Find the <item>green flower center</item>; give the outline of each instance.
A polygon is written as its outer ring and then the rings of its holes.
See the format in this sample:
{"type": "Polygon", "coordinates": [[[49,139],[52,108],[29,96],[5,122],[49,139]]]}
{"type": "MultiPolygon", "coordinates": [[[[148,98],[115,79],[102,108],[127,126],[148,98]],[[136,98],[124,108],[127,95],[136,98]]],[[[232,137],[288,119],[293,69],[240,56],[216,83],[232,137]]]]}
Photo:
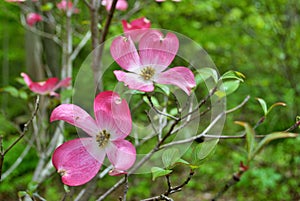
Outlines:
{"type": "Polygon", "coordinates": [[[98,144],[99,147],[102,147],[106,145],[109,140],[110,136],[110,132],[109,134],[106,130],[101,131],[99,134],[96,135],[96,140],[98,144]]]}
{"type": "Polygon", "coordinates": [[[144,79],[145,80],[150,80],[153,76],[155,73],[155,69],[149,66],[146,67],[141,70],[141,74],[140,74],[144,79]]]}

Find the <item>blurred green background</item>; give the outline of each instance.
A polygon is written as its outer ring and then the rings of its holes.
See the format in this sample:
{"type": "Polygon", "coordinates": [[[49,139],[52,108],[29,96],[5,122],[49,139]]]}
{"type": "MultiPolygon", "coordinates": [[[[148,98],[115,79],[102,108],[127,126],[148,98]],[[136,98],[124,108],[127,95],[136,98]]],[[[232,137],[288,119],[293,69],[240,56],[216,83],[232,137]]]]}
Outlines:
{"type": "MultiPolygon", "coordinates": [[[[267,0],[263,1],[227,0],[223,1],[195,0],[183,0],[178,3],[170,1],[159,3],[152,1],[140,1],[141,9],[129,16],[124,12],[117,11],[110,30],[110,36],[122,33],[121,18],[131,20],[145,15],[151,22],[153,28],[161,28],[174,31],[185,35],[195,41],[203,47],[211,57],[221,74],[229,70],[240,71],[247,77],[236,93],[227,97],[228,108],[232,108],[241,102],[247,95],[251,96],[250,101],[240,110],[228,116],[224,130],[224,135],[234,135],[236,131],[242,131],[241,127],[234,124],[234,120],[245,121],[253,125],[258,121],[263,114],[261,107],[255,98],[259,97],[265,99],[268,105],[278,102],[285,102],[288,106],[275,108],[261,126],[257,128],[257,134],[265,134],[275,131],[285,130],[295,123],[297,115],[300,115],[300,70],[299,66],[300,58],[300,2],[296,0],[267,0]]],[[[300,200],[300,141],[299,137],[295,139],[278,140],[270,144],[255,161],[249,171],[245,173],[240,182],[226,193],[222,200],[239,200],[243,201],[260,200],[300,200]]],[[[20,23],[20,9],[15,5],[0,1],[0,44],[1,78],[0,85],[1,95],[0,134],[4,135],[4,147],[17,137],[16,125],[23,123],[30,111],[23,100],[3,91],[2,88],[9,85],[19,88],[24,87],[15,80],[24,71],[29,68],[25,53],[26,39],[26,30],[20,23]]],[[[245,159],[244,140],[221,140],[212,156],[197,171],[195,176],[182,193],[174,194],[174,200],[208,200],[220,190],[233,173],[237,171],[239,162],[245,159]]],[[[17,191],[26,189],[35,166],[33,161],[38,159],[35,152],[32,148],[21,164],[10,176],[0,183],[0,200],[17,200],[17,191]]],[[[162,192],[161,185],[166,185],[161,181],[151,184],[151,176],[135,176],[130,182],[130,186],[136,186],[129,189],[129,200],[134,200],[157,194],[162,192]]],[[[49,200],[60,200],[63,194],[62,186],[57,175],[52,175],[39,190],[41,195],[49,200]]],[[[78,44],[80,37],[89,27],[87,8],[80,2],[81,13],[74,18],[76,34],[74,38],[74,45],[78,44]]],[[[8,154],[3,167],[4,172],[13,164],[24,148],[27,142],[24,140],[8,154]]],[[[74,64],[74,75],[91,50],[90,43],[80,53],[74,64]]],[[[107,177],[103,183],[99,181],[99,193],[104,192],[108,186],[113,184],[114,179],[107,177]]],[[[186,172],[179,168],[177,172],[180,179],[186,172]]],[[[134,5],[134,1],[129,0],[129,7],[134,5]]]]}

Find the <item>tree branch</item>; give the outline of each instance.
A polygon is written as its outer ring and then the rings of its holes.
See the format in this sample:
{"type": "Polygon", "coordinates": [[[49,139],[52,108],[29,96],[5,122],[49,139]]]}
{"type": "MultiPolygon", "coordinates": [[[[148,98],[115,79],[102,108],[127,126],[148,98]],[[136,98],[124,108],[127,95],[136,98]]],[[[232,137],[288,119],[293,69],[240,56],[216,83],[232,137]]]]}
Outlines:
{"type": "MultiPolygon", "coordinates": [[[[23,129],[20,134],[20,135],[5,151],[1,150],[0,159],[0,179],[1,181],[2,169],[3,163],[5,155],[23,138],[28,130],[29,125],[30,125],[35,117],[36,117],[38,109],[39,109],[40,100],[40,96],[38,95],[36,99],[35,106],[35,108],[30,119],[25,123],[23,129]]],[[[1,136],[0,143],[1,149],[3,149],[2,144],[2,138],[1,136]]]]}

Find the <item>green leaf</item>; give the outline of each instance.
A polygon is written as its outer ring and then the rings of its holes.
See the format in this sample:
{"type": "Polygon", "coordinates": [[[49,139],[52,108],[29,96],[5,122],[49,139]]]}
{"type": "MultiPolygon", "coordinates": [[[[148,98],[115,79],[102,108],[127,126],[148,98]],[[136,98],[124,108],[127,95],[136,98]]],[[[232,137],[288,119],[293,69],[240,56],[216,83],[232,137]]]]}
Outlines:
{"type": "Polygon", "coordinates": [[[250,161],[251,160],[253,156],[253,152],[255,147],[255,132],[254,130],[248,123],[244,122],[236,121],[235,123],[244,127],[246,132],[246,144],[248,155],[248,161],[250,161]]]}
{"type": "Polygon", "coordinates": [[[169,113],[171,115],[176,116],[178,113],[178,109],[176,108],[172,108],[169,113]]]}
{"type": "Polygon", "coordinates": [[[267,114],[274,108],[278,106],[284,106],[285,108],[286,104],[283,102],[279,102],[275,103],[268,109],[267,114]]]}
{"type": "Polygon", "coordinates": [[[170,95],[170,90],[168,86],[167,85],[157,84],[158,83],[154,84],[160,89],[168,96],[170,95]]]}
{"type": "Polygon", "coordinates": [[[182,159],[180,159],[176,161],[176,164],[181,164],[190,166],[191,164],[189,162],[182,159]]]}
{"type": "Polygon", "coordinates": [[[126,90],[125,94],[129,94],[133,95],[140,94],[144,94],[146,93],[141,91],[135,90],[126,90]]]}
{"type": "Polygon", "coordinates": [[[22,99],[27,100],[28,98],[28,94],[24,91],[19,91],[19,97],[22,99]]]}
{"type": "Polygon", "coordinates": [[[4,91],[8,93],[12,96],[15,97],[19,97],[19,92],[15,87],[11,86],[7,86],[3,88],[3,92],[4,91]]]}
{"type": "Polygon", "coordinates": [[[47,3],[43,5],[42,4],[41,11],[48,11],[52,10],[53,6],[53,4],[49,2],[47,3]]]}
{"type": "Polygon", "coordinates": [[[152,177],[153,182],[156,178],[170,174],[172,171],[173,170],[168,170],[158,167],[153,167],[151,168],[152,176],[152,177]]]}
{"type": "Polygon", "coordinates": [[[33,194],[36,190],[38,186],[38,182],[35,182],[33,181],[29,183],[27,189],[28,187],[28,192],[31,194],[33,194]]]}
{"type": "Polygon", "coordinates": [[[274,140],[284,138],[294,138],[299,136],[300,135],[295,133],[279,132],[276,132],[269,134],[264,137],[263,140],[260,141],[257,146],[254,152],[253,153],[252,158],[254,158],[267,144],[274,140]]]}
{"type": "Polygon", "coordinates": [[[237,71],[231,71],[233,70],[229,71],[223,74],[221,77],[222,80],[229,79],[233,79],[238,80],[242,82],[244,82],[245,76],[241,73],[237,71]]]}
{"type": "MultiPolygon", "coordinates": [[[[151,100],[151,101],[155,107],[160,107],[158,100],[154,97],[152,95],[151,100]]],[[[147,96],[143,96],[143,100],[150,106],[151,106],[151,103],[149,101],[147,96]]]]}
{"type": "Polygon", "coordinates": [[[66,193],[69,193],[70,191],[69,186],[65,185],[64,184],[64,189],[66,193]]]}
{"type": "Polygon", "coordinates": [[[211,77],[213,78],[216,83],[218,79],[218,73],[212,68],[204,67],[206,68],[202,68],[198,70],[197,69],[197,73],[195,77],[196,85],[198,85],[203,82],[207,79],[211,77]]]}
{"type": "Polygon", "coordinates": [[[268,112],[267,105],[265,101],[266,100],[264,100],[260,98],[256,98],[260,104],[263,110],[264,114],[264,116],[266,116],[268,112]]]}
{"type": "Polygon", "coordinates": [[[164,167],[168,168],[178,161],[179,157],[180,159],[180,154],[178,149],[174,148],[170,148],[170,149],[165,150],[162,155],[162,161],[164,165],[164,167]]]}
{"type": "Polygon", "coordinates": [[[203,162],[211,156],[212,156],[215,150],[216,146],[216,145],[218,141],[216,138],[215,140],[211,140],[205,141],[201,143],[196,145],[192,150],[192,161],[190,166],[192,169],[199,168],[202,163],[203,165],[203,162]]]}
{"type": "Polygon", "coordinates": [[[28,194],[26,191],[18,191],[18,197],[21,198],[22,198],[28,194]]]}
{"type": "Polygon", "coordinates": [[[240,81],[238,80],[227,80],[229,81],[224,81],[222,84],[223,90],[225,91],[226,95],[232,94],[233,92],[237,90],[240,84],[240,81]]]}

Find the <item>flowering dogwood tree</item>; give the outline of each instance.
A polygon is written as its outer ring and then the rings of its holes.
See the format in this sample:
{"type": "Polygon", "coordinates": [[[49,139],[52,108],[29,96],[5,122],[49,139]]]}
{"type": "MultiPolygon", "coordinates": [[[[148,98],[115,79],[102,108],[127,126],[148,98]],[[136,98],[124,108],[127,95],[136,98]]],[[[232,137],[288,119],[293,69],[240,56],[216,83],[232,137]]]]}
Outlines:
{"type": "MultiPolygon", "coordinates": [[[[171,195],[184,190],[201,164],[211,155],[219,139],[244,139],[246,146],[246,157],[242,160],[233,176],[212,199],[217,200],[233,185],[241,179],[244,172],[251,168],[254,159],[270,141],[281,138],[295,138],[299,134],[291,132],[300,124],[299,120],[285,131],[273,132],[263,136],[256,134],[256,128],[263,122],[270,111],[277,106],[285,106],[282,102],[275,103],[269,109],[263,99],[258,99],[265,114],[254,127],[243,121],[235,122],[244,128],[241,135],[223,136],[222,131],[226,116],[244,106],[251,97],[246,96],[242,103],[230,109],[226,109],[226,97],[236,91],[245,78],[241,72],[229,71],[221,75],[204,49],[191,39],[173,31],[156,29],[151,29],[151,16],[142,16],[129,22],[124,19],[143,8],[142,1],[110,0],[93,0],[77,1],[63,0],[54,4],[50,1],[6,1],[14,4],[21,8],[21,23],[33,35],[46,38],[59,45],[61,66],[53,69],[40,65],[33,72],[42,70],[45,81],[23,72],[21,82],[27,90],[26,97],[37,97],[35,104],[31,105],[32,115],[22,129],[18,138],[4,150],[1,143],[0,174],[7,153],[12,151],[24,136],[32,136],[29,143],[34,145],[39,159],[34,170],[29,187],[18,192],[19,200],[47,200],[46,195],[39,192],[42,187],[46,188],[49,180],[59,186],[64,186],[64,201],[68,195],[77,200],[103,200],[113,193],[121,200],[127,200],[127,193],[137,184],[130,184],[130,180],[135,174],[152,175],[152,182],[156,184],[158,178],[164,177],[166,184],[160,193],[147,198],[139,197],[145,200],[173,200],[171,195]],[[74,39],[79,34],[74,29],[77,17],[89,11],[89,16],[84,19],[90,26],[83,35],[77,38],[80,42],[74,45],[74,39]],[[88,48],[91,53],[81,65],[74,62],[83,48],[88,48]],[[173,183],[173,178],[177,177],[175,169],[181,167],[186,175],[179,183],[173,183]],[[123,33],[107,39],[112,27],[123,27],[123,33]],[[95,190],[105,177],[110,182],[101,194],[95,190]],[[63,123],[65,122],[77,128],[76,132],[63,123]],[[122,12],[126,14],[114,17],[114,12],[122,12]],[[124,189],[122,193],[115,191],[123,185],[124,189]],[[90,40],[91,48],[87,45],[90,40]]],[[[163,0],[147,2],[160,5],[163,0]]],[[[51,60],[51,56],[45,54],[46,59],[51,60]]],[[[2,180],[9,175],[4,172],[2,180]]],[[[171,3],[185,3],[175,0],[171,3]]]]}

